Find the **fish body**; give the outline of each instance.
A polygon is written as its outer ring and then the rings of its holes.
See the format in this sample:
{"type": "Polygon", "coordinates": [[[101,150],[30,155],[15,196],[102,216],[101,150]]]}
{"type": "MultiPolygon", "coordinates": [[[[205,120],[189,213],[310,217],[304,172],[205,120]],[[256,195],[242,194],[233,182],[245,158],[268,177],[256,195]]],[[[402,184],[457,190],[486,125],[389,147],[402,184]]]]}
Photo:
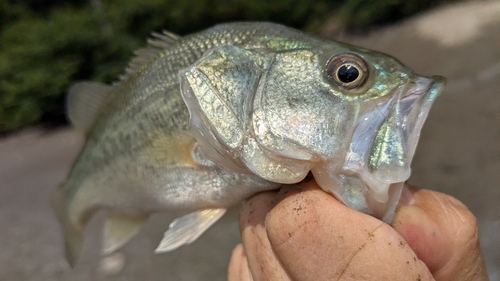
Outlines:
{"type": "Polygon", "coordinates": [[[68,98],[68,115],[73,124],[86,134],[86,142],[66,180],[54,193],[53,203],[65,233],[67,258],[74,264],[82,244],[82,231],[95,210],[102,208],[110,210],[104,228],[103,253],[110,253],[123,245],[136,233],[142,223],[152,212],[179,211],[189,213],[173,222],[157,251],[169,251],[195,240],[230,207],[261,191],[276,189],[281,185],[299,182],[311,171],[320,186],[350,207],[390,222],[404,182],[409,176],[411,162],[422,124],[435,97],[441,92],[444,82],[440,77],[425,78],[419,76],[390,56],[337,42],[320,39],[296,30],[270,23],[235,23],[221,25],[181,38],[169,33],[155,34],[146,49],[140,50],[124,76],[112,86],[89,82],[78,83],[70,88],[68,98]]]}

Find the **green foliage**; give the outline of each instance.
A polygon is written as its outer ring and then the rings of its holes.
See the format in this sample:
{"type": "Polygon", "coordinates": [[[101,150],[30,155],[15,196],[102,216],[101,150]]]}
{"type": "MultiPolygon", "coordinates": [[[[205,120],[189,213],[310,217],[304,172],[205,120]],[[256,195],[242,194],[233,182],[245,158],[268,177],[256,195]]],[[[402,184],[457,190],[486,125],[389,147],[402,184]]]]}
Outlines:
{"type": "Polygon", "coordinates": [[[379,0],[375,1],[371,0],[348,0],[342,5],[338,15],[345,24],[351,27],[366,27],[367,25],[384,23],[401,19],[427,9],[433,7],[449,2],[458,2],[455,0],[379,0]]]}
{"type": "Polygon", "coordinates": [[[0,2],[0,132],[7,132],[43,121],[64,121],[64,91],[72,81],[85,79],[110,83],[122,73],[134,50],[145,45],[145,40],[150,31],[165,29],[181,34],[185,34],[204,29],[219,22],[230,21],[254,20],[279,22],[293,27],[311,30],[321,24],[329,16],[336,15],[350,26],[364,26],[376,22],[382,22],[402,16],[406,16],[445,0],[436,1],[424,0],[287,0],[190,0],[74,0],[70,1],[56,0],[26,0],[18,1],[6,0],[0,2]]]}

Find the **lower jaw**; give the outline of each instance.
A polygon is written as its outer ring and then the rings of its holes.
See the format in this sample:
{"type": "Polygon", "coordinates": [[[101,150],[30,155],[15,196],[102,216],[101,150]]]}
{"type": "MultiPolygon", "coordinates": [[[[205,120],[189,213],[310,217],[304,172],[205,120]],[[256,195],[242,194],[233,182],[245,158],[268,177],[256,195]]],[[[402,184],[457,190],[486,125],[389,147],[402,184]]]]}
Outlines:
{"type": "MultiPolygon", "coordinates": [[[[399,201],[404,183],[400,182],[390,184],[378,183],[378,193],[371,186],[375,183],[365,181],[362,176],[354,171],[332,170],[329,171],[325,166],[323,169],[313,169],[312,173],[318,184],[323,190],[330,193],[340,201],[350,208],[375,217],[387,223],[391,222],[393,217],[394,211],[399,201]]],[[[305,179],[310,180],[310,175],[305,179]]]]}

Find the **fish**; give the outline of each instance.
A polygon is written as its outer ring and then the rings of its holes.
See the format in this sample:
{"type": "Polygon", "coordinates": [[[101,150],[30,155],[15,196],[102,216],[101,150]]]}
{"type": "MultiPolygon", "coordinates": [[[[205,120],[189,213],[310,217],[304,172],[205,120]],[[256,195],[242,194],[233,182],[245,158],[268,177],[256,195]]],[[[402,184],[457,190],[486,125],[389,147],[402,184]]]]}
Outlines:
{"type": "Polygon", "coordinates": [[[74,127],[85,135],[85,143],[64,182],[56,188],[51,197],[52,205],[62,226],[67,260],[74,266],[81,251],[85,226],[97,210],[104,209],[108,212],[103,227],[102,254],[110,254],[126,244],[138,231],[151,214],[159,212],[178,212],[183,214],[171,223],[157,249],[157,253],[169,252],[194,241],[223,215],[228,208],[236,206],[256,193],[277,189],[284,185],[298,183],[311,174],[321,188],[351,208],[390,223],[401,194],[404,182],[410,177],[410,166],[424,122],[435,99],[444,90],[445,78],[438,76],[421,76],[389,55],[339,42],[320,38],[279,24],[260,22],[239,22],[222,24],[182,37],[169,32],[153,32],[146,48],[138,50],[123,75],[112,85],[86,81],[77,82],[68,89],[67,114],[74,127]]]}

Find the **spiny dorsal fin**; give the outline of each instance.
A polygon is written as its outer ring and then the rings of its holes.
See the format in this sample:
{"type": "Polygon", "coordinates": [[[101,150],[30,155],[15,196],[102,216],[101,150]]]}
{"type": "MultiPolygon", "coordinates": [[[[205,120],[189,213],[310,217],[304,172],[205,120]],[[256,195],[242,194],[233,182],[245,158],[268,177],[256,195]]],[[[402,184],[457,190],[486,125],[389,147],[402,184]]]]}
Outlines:
{"type": "Polygon", "coordinates": [[[129,63],[126,69],[126,73],[120,77],[120,81],[118,82],[125,80],[132,75],[137,72],[145,65],[158,56],[160,52],[169,47],[170,43],[171,44],[180,38],[179,36],[173,33],[163,30],[162,33],[154,32],[151,33],[152,38],[147,40],[148,46],[144,48],[136,50],[134,53],[136,55],[129,63]]]}
{"type": "Polygon", "coordinates": [[[69,88],[67,98],[67,114],[69,119],[75,128],[87,134],[95,120],[100,108],[107,98],[113,87],[105,84],[94,82],[88,82],[79,82],[74,84],[69,88]]]}
{"type": "Polygon", "coordinates": [[[168,47],[168,45],[176,41],[181,37],[173,33],[163,30],[162,33],[154,32],[150,33],[153,37],[147,41],[150,46],[153,46],[159,48],[164,48],[168,47]]]}

